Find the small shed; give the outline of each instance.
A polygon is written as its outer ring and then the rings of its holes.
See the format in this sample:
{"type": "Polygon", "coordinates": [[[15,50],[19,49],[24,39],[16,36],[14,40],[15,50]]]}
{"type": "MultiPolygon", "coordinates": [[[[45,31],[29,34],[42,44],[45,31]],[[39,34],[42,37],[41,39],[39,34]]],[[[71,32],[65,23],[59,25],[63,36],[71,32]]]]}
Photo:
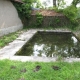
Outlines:
{"type": "MultiPolygon", "coordinates": [[[[18,13],[16,9],[13,4],[12,4],[10,0],[0,0],[0,36],[2,36],[16,31],[23,28],[23,25],[18,15],[18,13]]],[[[22,1],[20,0],[13,0],[16,1],[22,1]]]]}

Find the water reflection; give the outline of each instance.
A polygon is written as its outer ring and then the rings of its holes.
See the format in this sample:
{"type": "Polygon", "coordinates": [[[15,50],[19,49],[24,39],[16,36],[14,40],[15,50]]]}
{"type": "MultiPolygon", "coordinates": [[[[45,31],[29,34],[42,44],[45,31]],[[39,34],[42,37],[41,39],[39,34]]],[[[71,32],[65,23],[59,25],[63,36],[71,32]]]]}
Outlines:
{"type": "Polygon", "coordinates": [[[77,43],[78,41],[73,35],[71,38],[73,41],[73,43],[77,43]]]}
{"type": "Polygon", "coordinates": [[[22,50],[17,53],[17,54],[21,55],[34,56],[39,56],[48,57],[52,57],[59,56],[59,55],[63,57],[80,57],[80,44],[78,40],[77,40],[75,36],[72,35],[72,33],[49,33],[45,32],[43,33],[39,33],[32,38],[29,42],[30,43],[28,43],[21,49],[22,50]]]}

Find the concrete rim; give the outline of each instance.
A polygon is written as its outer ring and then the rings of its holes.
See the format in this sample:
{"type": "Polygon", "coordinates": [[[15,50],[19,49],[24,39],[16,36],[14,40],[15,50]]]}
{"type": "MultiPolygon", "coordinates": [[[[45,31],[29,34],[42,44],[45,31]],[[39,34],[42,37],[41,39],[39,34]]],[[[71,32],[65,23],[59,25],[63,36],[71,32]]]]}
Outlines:
{"type": "MultiPolygon", "coordinates": [[[[35,62],[33,61],[42,62],[52,62],[57,61],[58,58],[53,57],[55,58],[40,57],[36,57],[26,56],[15,56],[15,53],[28,41],[33,35],[37,33],[37,31],[45,31],[43,30],[42,30],[38,29],[40,30],[36,29],[32,29],[28,30],[28,31],[21,34],[17,39],[10,43],[8,44],[10,45],[3,47],[5,48],[0,49],[0,60],[6,59],[13,60],[21,61],[25,62],[26,61],[30,61],[35,62]],[[18,45],[19,44],[21,45],[18,45]]],[[[80,58],[65,58],[61,61],[71,62],[80,61],[80,58]]],[[[50,32],[51,32],[55,31],[53,32],[70,32],[71,34],[71,31],[67,31],[55,30],[44,30],[50,32]]]]}

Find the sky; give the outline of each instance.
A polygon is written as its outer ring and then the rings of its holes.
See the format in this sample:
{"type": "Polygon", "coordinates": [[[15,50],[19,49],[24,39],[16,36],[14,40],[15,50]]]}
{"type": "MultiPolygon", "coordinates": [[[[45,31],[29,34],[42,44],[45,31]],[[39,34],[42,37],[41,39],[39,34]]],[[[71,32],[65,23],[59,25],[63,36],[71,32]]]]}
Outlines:
{"type": "MultiPolygon", "coordinates": [[[[42,4],[44,1],[47,2],[45,1],[50,1],[47,5],[47,7],[49,7],[53,6],[53,0],[44,0],[40,0],[42,4]]],[[[66,6],[69,6],[72,2],[74,0],[63,0],[66,2],[66,6]]]]}

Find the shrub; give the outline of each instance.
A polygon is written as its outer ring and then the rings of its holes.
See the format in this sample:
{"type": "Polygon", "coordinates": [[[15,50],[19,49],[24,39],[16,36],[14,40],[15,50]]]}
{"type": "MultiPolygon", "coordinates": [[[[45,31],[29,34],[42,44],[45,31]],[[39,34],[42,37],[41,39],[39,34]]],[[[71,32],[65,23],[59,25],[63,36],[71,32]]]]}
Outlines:
{"type": "Polygon", "coordinates": [[[77,17],[75,18],[80,19],[80,7],[76,9],[78,10],[77,14],[77,17]]]}
{"type": "Polygon", "coordinates": [[[43,18],[42,14],[38,13],[36,15],[36,27],[39,26],[41,26],[43,21],[43,18]]]}
{"type": "Polygon", "coordinates": [[[69,6],[63,10],[63,14],[72,22],[74,23],[77,15],[77,8],[75,6],[71,5],[72,6],[69,6]]]}
{"type": "Polygon", "coordinates": [[[23,0],[23,3],[14,3],[16,2],[12,1],[13,4],[16,8],[19,14],[20,18],[26,17],[24,18],[29,18],[31,13],[31,6],[34,1],[35,0],[23,0]]]}

